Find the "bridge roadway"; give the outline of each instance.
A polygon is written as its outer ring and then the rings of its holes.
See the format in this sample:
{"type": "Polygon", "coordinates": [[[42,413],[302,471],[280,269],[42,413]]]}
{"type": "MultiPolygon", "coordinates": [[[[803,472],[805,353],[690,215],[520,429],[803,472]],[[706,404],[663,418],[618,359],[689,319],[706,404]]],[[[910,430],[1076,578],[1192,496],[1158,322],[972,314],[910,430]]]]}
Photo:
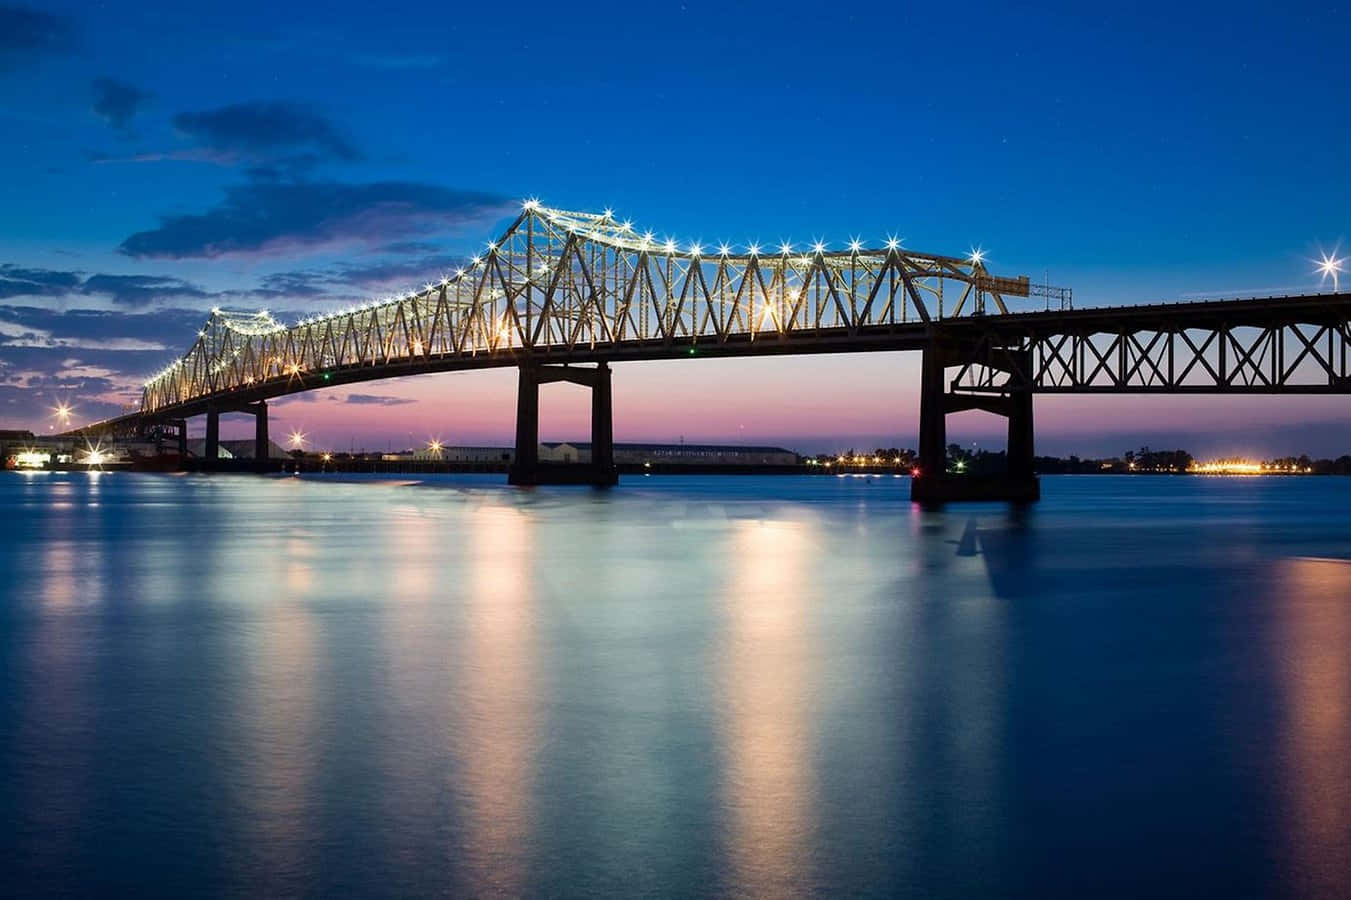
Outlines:
{"type": "Polygon", "coordinates": [[[917,350],[922,352],[920,466],[911,490],[919,499],[1034,498],[1032,398],[1035,393],[1351,393],[1351,294],[1339,293],[1073,309],[1068,291],[990,274],[977,253],[965,259],[913,253],[890,241],[885,248],[747,250],[680,248],[603,214],[570,213],[528,204],[503,237],[465,267],[420,291],[286,326],[266,314],[214,311],[187,354],[146,383],[140,410],[77,430],[86,436],[174,425],[184,436],[187,417],[207,415],[207,458],[214,458],[221,412],[255,414],[259,447],[266,447],[267,400],[303,391],[415,374],[511,366],[519,369],[516,484],[568,479],[613,484],[610,363],[644,360],[917,350]],[[560,379],[592,388],[594,460],[587,469],[553,470],[537,461],[539,384],[560,379]],[[1009,476],[992,485],[944,476],[945,416],[965,409],[982,409],[1009,419],[1009,476]],[[1037,311],[1011,311],[1017,297],[1049,308],[1037,311]]]}

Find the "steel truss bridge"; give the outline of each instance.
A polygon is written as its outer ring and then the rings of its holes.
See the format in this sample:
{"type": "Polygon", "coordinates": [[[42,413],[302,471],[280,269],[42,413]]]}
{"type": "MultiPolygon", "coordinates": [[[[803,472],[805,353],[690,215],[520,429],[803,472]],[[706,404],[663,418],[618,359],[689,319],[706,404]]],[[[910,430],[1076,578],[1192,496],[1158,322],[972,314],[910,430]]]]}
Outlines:
{"type": "Polygon", "coordinates": [[[530,201],[501,237],[467,265],[414,292],[285,325],[268,314],[214,310],[187,353],[146,383],[138,411],[78,430],[89,435],[173,424],[207,414],[207,457],[215,458],[220,412],[254,412],[260,447],[266,446],[266,400],[300,391],[422,373],[511,366],[520,368],[515,483],[532,483],[554,477],[538,460],[538,384],[559,379],[587,385],[593,392],[593,461],[586,480],[613,482],[609,363],[672,358],[904,350],[923,350],[919,494],[952,494],[942,477],[946,413],[976,408],[1009,417],[1010,483],[1036,483],[1032,475],[1032,394],[1037,393],[1345,393],[1351,391],[1351,295],[1339,293],[1075,310],[1069,290],[989,273],[979,252],[964,258],[916,253],[891,240],[881,247],[746,247],[682,245],[641,232],[610,214],[557,211],[530,201]]]}

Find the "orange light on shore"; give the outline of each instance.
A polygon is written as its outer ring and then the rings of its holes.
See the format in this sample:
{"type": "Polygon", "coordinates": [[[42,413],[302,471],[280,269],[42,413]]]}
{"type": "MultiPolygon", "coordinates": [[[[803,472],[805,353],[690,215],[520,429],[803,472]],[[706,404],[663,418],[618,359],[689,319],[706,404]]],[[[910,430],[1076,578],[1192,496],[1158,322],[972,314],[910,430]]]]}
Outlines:
{"type": "Polygon", "coordinates": [[[1240,459],[1225,459],[1213,461],[1193,463],[1186,471],[1195,474],[1249,475],[1271,475],[1312,474],[1312,468],[1307,466],[1302,467],[1294,464],[1285,464],[1269,463],[1240,459]]]}

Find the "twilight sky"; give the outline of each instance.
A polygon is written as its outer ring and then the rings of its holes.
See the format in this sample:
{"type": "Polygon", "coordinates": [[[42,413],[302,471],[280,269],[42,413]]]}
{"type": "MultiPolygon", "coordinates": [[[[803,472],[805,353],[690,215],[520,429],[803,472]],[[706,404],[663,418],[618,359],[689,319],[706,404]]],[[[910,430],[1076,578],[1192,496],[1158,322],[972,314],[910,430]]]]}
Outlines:
{"type": "MultiPolygon", "coordinates": [[[[1072,286],[1079,306],[1318,287],[1310,258],[1351,241],[1351,9],[1321,4],[1063,4],[1009,11],[1000,4],[776,4],[755,10],[728,3],[529,4],[367,3],[96,4],[46,0],[40,5],[0,5],[0,426],[47,430],[57,400],[74,402],[79,421],[101,418],[136,396],[142,379],[184,351],[214,305],[302,315],[423,283],[495,237],[526,195],[572,210],[609,208],[664,237],[708,242],[880,240],[895,232],[914,250],[960,255],[981,244],[992,270],[1072,286]]],[[[626,363],[615,368],[616,439],[771,442],[810,451],[916,443],[917,354],[626,363]]],[[[1208,452],[1351,452],[1351,404],[1344,398],[1038,398],[1039,451],[1107,453],[1145,442],[1208,452]]],[[[273,403],[273,434],[301,428],[320,446],[406,447],[434,436],[451,443],[509,443],[513,429],[515,373],[504,371],[427,376],[310,393],[273,403]]],[[[581,388],[546,387],[541,428],[545,438],[585,438],[589,405],[581,388]]],[[[969,412],[949,421],[953,439],[1002,445],[1001,420],[969,412]]]]}

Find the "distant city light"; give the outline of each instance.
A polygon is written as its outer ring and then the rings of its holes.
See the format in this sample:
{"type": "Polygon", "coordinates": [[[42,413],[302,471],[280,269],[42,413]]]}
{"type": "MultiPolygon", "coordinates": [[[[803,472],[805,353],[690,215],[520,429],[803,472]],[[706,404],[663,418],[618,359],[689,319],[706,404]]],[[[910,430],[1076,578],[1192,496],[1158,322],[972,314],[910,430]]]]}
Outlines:
{"type": "Polygon", "coordinates": [[[427,444],[427,448],[430,452],[439,456],[443,449],[442,442],[438,439],[430,439],[427,444]]]}
{"type": "Polygon", "coordinates": [[[99,466],[110,460],[110,454],[104,451],[101,445],[87,445],[81,456],[76,460],[79,464],[91,466],[99,466]]]}
{"type": "Polygon", "coordinates": [[[289,446],[293,449],[303,449],[308,440],[307,435],[302,431],[298,429],[292,431],[289,437],[289,446]]]}
{"type": "Polygon", "coordinates": [[[68,424],[70,420],[73,411],[73,407],[64,402],[59,402],[54,409],[54,416],[63,424],[68,424]]]}
{"type": "Polygon", "coordinates": [[[45,452],[41,452],[34,450],[25,450],[16,454],[14,458],[15,466],[21,469],[42,469],[50,460],[50,454],[45,452]]]}

